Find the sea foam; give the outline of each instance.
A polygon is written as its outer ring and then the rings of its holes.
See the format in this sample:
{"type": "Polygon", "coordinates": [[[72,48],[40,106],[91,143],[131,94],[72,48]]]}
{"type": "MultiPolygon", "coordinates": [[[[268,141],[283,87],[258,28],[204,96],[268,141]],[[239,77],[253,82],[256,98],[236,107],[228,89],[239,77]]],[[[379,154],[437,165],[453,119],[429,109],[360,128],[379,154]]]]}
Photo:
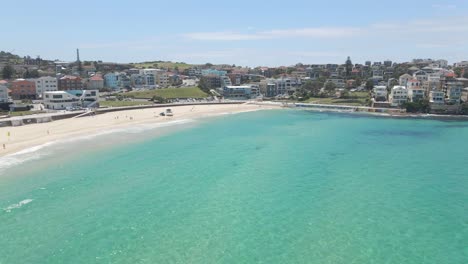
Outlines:
{"type": "Polygon", "coordinates": [[[101,136],[119,133],[126,133],[135,134],[158,128],[185,124],[195,122],[193,119],[182,119],[162,123],[144,124],[138,124],[138,125],[122,127],[94,133],[87,135],[74,136],[70,138],[53,141],[28,148],[5,156],[0,158],[0,173],[4,170],[13,166],[23,163],[27,161],[36,160],[42,157],[49,155],[53,152],[49,147],[65,143],[72,143],[85,140],[91,140],[101,136]]]}
{"type": "Polygon", "coordinates": [[[26,199],[24,200],[23,200],[16,204],[9,205],[8,207],[4,208],[4,211],[8,213],[10,213],[12,210],[20,208],[24,205],[31,203],[34,200],[32,199],[26,199]]]}

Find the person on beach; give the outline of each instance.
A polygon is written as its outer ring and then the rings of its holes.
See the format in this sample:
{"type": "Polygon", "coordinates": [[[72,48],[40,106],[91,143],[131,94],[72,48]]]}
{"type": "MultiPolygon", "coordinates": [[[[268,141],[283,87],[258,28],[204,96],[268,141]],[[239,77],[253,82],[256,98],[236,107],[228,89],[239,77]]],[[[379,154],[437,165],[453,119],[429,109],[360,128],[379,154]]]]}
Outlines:
{"type": "Polygon", "coordinates": [[[6,149],[6,145],[4,143],[3,145],[3,149],[6,149]]]}

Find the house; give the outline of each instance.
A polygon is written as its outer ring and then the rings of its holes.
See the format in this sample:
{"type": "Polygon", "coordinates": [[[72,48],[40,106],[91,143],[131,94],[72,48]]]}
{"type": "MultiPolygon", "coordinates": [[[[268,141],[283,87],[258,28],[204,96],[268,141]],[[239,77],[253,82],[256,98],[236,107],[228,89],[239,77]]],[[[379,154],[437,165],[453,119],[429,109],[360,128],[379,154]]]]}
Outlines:
{"type": "Polygon", "coordinates": [[[346,87],[346,83],[344,79],[334,78],[330,79],[328,79],[327,82],[330,82],[334,84],[336,88],[344,88],[346,87]]]}
{"type": "Polygon", "coordinates": [[[425,71],[421,70],[419,71],[418,71],[414,73],[413,74],[413,78],[418,80],[419,82],[423,82],[428,80],[428,73],[425,71]]]}
{"type": "Polygon", "coordinates": [[[103,89],[104,87],[104,80],[102,76],[103,75],[97,74],[89,78],[87,86],[87,89],[96,90],[103,89]]]}
{"type": "Polygon", "coordinates": [[[46,109],[59,110],[78,107],[87,107],[98,106],[96,105],[99,101],[99,90],[67,90],[65,91],[56,91],[44,92],[44,105],[46,109]]]}
{"type": "Polygon", "coordinates": [[[429,102],[432,104],[444,104],[445,100],[445,93],[442,91],[434,90],[429,92],[429,102]]]}
{"type": "Polygon", "coordinates": [[[58,86],[59,90],[65,91],[68,90],[78,90],[83,88],[82,80],[80,77],[76,76],[75,76],[68,75],[64,76],[59,79],[58,86]]]}
{"type": "Polygon", "coordinates": [[[412,79],[407,82],[407,87],[408,97],[411,102],[416,102],[424,99],[425,97],[425,91],[423,87],[422,88],[421,83],[420,81],[416,79],[412,79]]]}
{"type": "Polygon", "coordinates": [[[11,96],[14,100],[31,99],[36,99],[36,84],[35,80],[34,80],[17,79],[11,83],[11,87],[10,88],[11,92],[11,96]]]}
{"type": "Polygon", "coordinates": [[[406,87],[408,81],[414,78],[412,77],[414,76],[412,76],[408,74],[403,74],[403,75],[399,77],[399,84],[400,86],[404,86],[406,87]]]}
{"type": "Polygon", "coordinates": [[[0,103],[5,103],[9,102],[8,89],[7,84],[9,83],[6,81],[0,80],[0,103]]]}
{"type": "Polygon", "coordinates": [[[49,76],[44,76],[46,77],[42,77],[35,79],[36,85],[36,98],[41,98],[43,97],[43,93],[47,91],[57,91],[58,89],[58,83],[57,78],[49,76]]]}
{"type": "Polygon", "coordinates": [[[405,103],[407,102],[408,96],[408,92],[406,87],[402,86],[394,86],[391,90],[390,97],[389,95],[389,100],[392,106],[400,106],[405,103]]]}
{"type": "Polygon", "coordinates": [[[386,86],[374,86],[373,91],[374,97],[376,101],[387,101],[387,96],[388,94],[386,86]]]}
{"type": "Polygon", "coordinates": [[[447,83],[446,92],[446,103],[453,104],[459,104],[461,99],[462,89],[463,87],[461,82],[449,82],[447,83]]]}

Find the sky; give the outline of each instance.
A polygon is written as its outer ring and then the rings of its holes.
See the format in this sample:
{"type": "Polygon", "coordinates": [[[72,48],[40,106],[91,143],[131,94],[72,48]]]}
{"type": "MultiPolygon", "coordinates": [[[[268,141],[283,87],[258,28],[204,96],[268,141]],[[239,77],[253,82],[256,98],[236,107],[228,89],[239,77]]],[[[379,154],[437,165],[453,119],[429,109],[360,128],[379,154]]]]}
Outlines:
{"type": "Polygon", "coordinates": [[[389,60],[400,62],[409,61],[415,58],[447,59],[451,63],[468,59],[468,0],[435,1],[427,0],[405,1],[401,0],[385,1],[365,0],[305,1],[251,1],[238,0],[234,1],[188,1],[184,0],[174,1],[145,0],[133,1],[106,1],[84,0],[78,1],[26,0],[20,1],[4,0],[0,6],[0,22],[4,26],[0,39],[0,50],[22,55],[39,56],[43,58],[73,61],[76,57],[76,48],[80,49],[81,60],[100,60],[108,62],[134,62],[164,60],[193,63],[235,64],[245,66],[286,66],[296,64],[343,63],[349,55],[354,63],[389,60]]]}

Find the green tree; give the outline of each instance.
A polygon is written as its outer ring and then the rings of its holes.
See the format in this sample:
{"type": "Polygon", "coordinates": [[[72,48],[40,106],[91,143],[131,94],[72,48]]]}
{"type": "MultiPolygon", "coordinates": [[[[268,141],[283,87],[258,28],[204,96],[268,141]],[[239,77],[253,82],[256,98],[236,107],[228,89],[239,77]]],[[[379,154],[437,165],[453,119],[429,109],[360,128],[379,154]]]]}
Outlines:
{"type": "Polygon", "coordinates": [[[166,103],[167,101],[164,97],[158,96],[153,96],[151,100],[152,101],[155,103],[166,103]]]}
{"type": "Polygon", "coordinates": [[[331,82],[327,82],[325,85],[325,91],[326,91],[328,95],[332,95],[335,91],[336,87],[335,83],[331,82]]]}
{"type": "Polygon", "coordinates": [[[15,72],[14,68],[10,65],[6,65],[2,70],[2,78],[5,79],[9,79],[13,78],[13,77],[15,73],[15,72]]]}
{"type": "Polygon", "coordinates": [[[346,70],[346,76],[348,79],[351,75],[352,69],[353,69],[353,65],[351,60],[349,56],[348,57],[345,64],[346,70]]]}
{"type": "Polygon", "coordinates": [[[368,90],[372,90],[374,86],[374,84],[373,80],[370,79],[366,81],[365,88],[368,90]]]}
{"type": "Polygon", "coordinates": [[[198,87],[203,91],[206,93],[210,94],[210,91],[211,87],[209,82],[208,82],[202,77],[199,82],[198,87]]]}
{"type": "Polygon", "coordinates": [[[430,105],[428,100],[419,100],[421,101],[413,102],[407,102],[402,105],[403,109],[404,107],[408,113],[429,113],[431,109],[430,110],[430,105]]]}
{"type": "Polygon", "coordinates": [[[311,81],[309,80],[302,85],[302,88],[309,92],[310,96],[316,97],[319,96],[321,88],[323,87],[323,83],[321,83],[318,81],[311,81]]]}

